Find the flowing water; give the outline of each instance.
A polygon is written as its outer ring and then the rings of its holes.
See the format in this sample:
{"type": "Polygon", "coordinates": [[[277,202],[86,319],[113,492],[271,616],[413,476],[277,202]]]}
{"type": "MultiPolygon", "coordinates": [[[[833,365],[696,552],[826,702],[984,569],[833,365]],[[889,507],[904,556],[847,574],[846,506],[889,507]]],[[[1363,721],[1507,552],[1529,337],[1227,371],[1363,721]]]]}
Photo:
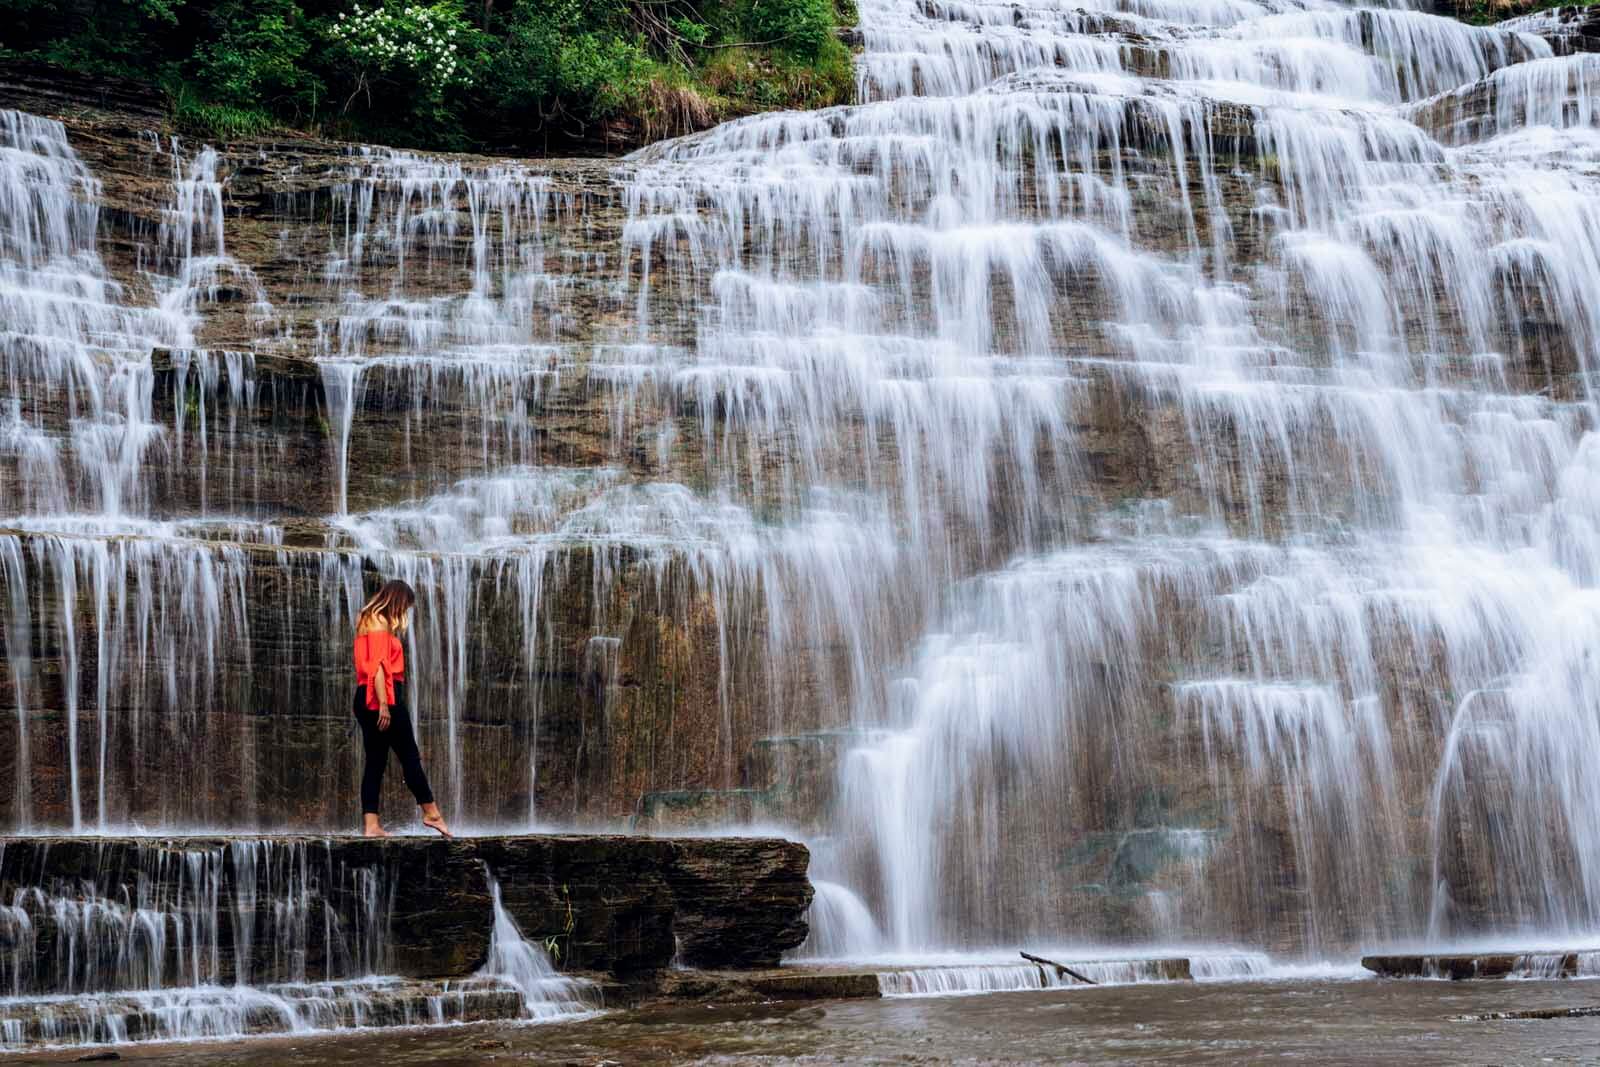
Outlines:
{"type": "MultiPolygon", "coordinates": [[[[354,782],[342,650],[374,568],[417,585],[418,731],[441,798],[470,827],[610,823],[696,805],[808,837],[819,887],[810,957],[918,954],[1030,942],[1235,943],[1315,958],[1369,944],[1496,934],[1578,938],[1600,927],[1600,591],[1600,448],[1590,383],[1600,337],[1600,68],[1537,18],[1483,29],[1409,9],[1281,0],[1098,0],[1026,3],[862,0],[857,106],[746,118],[641,151],[586,185],[555,167],[353,151],[330,183],[266,197],[277,236],[240,243],[224,202],[229,156],[154,138],[143,149],[167,200],[128,264],[96,207],[102,188],[61,122],[0,111],[1,584],[16,831],[342,826],[354,782]],[[753,754],[783,764],[808,806],[759,779],[753,754]],[[296,419],[319,428],[315,453],[281,429],[296,419]],[[208,340],[226,315],[248,342],[208,340]]],[[[68,963],[41,990],[100,992],[101,971],[68,963]]],[[[108,990],[217,982],[201,965],[108,990]]],[[[507,957],[513,986],[548,979],[507,957]]],[[[17,996],[44,979],[9,970],[17,996]]]]}
{"type": "Polygon", "coordinates": [[[495,917],[485,966],[470,979],[441,982],[408,981],[390,976],[390,908],[397,872],[340,862],[326,843],[241,837],[222,844],[191,839],[189,846],[137,848],[131,864],[109,843],[96,870],[40,880],[0,907],[0,1048],[235,1038],[252,1035],[497,1019],[548,1020],[592,1012],[600,1007],[599,992],[589,981],[559,976],[542,947],[526,941],[500,902],[499,884],[486,872],[495,917]]]}
{"type": "Polygon", "coordinates": [[[1359,982],[1324,979],[1292,983],[1203,982],[1190,985],[1122,985],[1068,994],[1051,991],[934,999],[904,997],[820,1004],[779,1003],[725,1007],[677,1006],[614,1015],[602,1020],[534,1027],[468,1027],[330,1037],[317,1042],[289,1039],[217,1046],[124,1050],[124,1060],[183,1065],[223,1064],[267,1067],[289,1056],[316,1067],[371,1063],[467,1065],[497,1059],[589,1063],[606,1060],[661,1067],[668,1065],[786,1062],[813,1064],[1229,1064],[1277,1061],[1363,1065],[1555,1062],[1580,1064],[1592,1058],[1594,1021],[1591,990],[1583,983],[1359,982]],[[1556,1013],[1576,1009],[1573,1017],[1496,1018],[1506,1012],[1556,1013]]]}

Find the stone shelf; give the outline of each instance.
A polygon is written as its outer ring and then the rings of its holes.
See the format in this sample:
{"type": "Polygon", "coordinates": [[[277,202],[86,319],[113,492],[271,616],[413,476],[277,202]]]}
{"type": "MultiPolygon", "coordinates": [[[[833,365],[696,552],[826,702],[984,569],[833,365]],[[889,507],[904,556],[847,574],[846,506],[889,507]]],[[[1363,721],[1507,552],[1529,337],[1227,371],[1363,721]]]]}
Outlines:
{"type": "MultiPolygon", "coordinates": [[[[198,900],[211,909],[219,980],[261,982],[338,979],[345,948],[318,933],[293,946],[293,970],[286,972],[277,915],[300,909],[306,929],[373,927],[368,939],[374,965],[402,978],[439,979],[469,977],[486,961],[493,920],[488,874],[499,882],[505,907],[529,941],[545,943],[562,971],[603,972],[618,980],[638,980],[675,964],[738,969],[776,966],[783,952],[803,942],[812,890],[806,876],[810,856],[804,845],[771,838],[659,838],[641,836],[544,834],[464,838],[294,836],[0,837],[0,899],[11,901],[28,892],[68,901],[137,902],[146,913],[189,915],[198,900]]],[[[37,959],[47,959],[58,931],[36,923],[37,959]]],[[[38,973],[39,992],[50,992],[50,977],[38,973]]]]}
{"type": "Polygon", "coordinates": [[[1567,978],[1600,973],[1600,949],[1562,950],[1499,951],[1453,954],[1409,954],[1369,955],[1362,958],[1362,966],[1381,977],[1392,978],[1447,978],[1453,980],[1523,978],[1567,978]]]}

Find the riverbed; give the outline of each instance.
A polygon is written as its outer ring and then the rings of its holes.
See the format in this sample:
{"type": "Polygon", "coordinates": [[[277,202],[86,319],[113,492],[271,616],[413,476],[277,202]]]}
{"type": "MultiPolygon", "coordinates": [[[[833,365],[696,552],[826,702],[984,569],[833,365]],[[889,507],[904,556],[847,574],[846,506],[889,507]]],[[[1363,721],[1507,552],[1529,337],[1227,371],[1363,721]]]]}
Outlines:
{"type": "MultiPolygon", "coordinates": [[[[1301,981],[1153,984],[988,995],[731,1006],[668,1006],[616,1012],[572,1022],[538,1025],[490,1024],[120,1049],[123,1060],[178,1064],[309,1065],[532,1063],[649,1065],[779,1063],[834,1064],[1237,1063],[1271,1061],[1355,1064],[1593,1063],[1600,1059],[1600,1017],[1532,1019],[1471,1019],[1492,1013],[1600,1008],[1600,983],[1585,980],[1477,982],[1318,979],[1301,981]]],[[[69,1062],[84,1054],[76,1050],[38,1058],[69,1062]]]]}

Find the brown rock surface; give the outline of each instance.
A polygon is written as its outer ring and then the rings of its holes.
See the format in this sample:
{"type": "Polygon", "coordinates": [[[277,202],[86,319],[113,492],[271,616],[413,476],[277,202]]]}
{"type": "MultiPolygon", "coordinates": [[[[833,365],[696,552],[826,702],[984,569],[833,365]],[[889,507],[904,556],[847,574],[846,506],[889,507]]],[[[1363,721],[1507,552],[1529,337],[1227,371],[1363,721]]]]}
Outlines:
{"type": "MultiPolygon", "coordinates": [[[[110,916],[121,902],[137,902],[149,916],[193,930],[187,951],[176,938],[160,968],[170,979],[184,973],[183,951],[213,952],[218,965],[214,980],[257,983],[349,977],[367,968],[414,978],[466,977],[484,965],[493,922],[488,873],[500,883],[503,905],[529,941],[541,944],[561,969],[637,980],[672,964],[676,954],[709,967],[775,967],[781,954],[804,940],[810,893],[805,846],[769,838],[689,839],[571,835],[442,839],[438,838],[25,838],[0,840],[0,893],[7,900],[56,900],[101,906],[110,916]]],[[[85,927],[62,928],[51,906],[41,906],[34,921],[32,961],[10,961],[11,966],[35,968],[20,984],[58,993],[74,986],[57,968],[75,953],[111,963],[139,950],[135,933],[112,924],[98,947],[86,943],[85,927]]]]}

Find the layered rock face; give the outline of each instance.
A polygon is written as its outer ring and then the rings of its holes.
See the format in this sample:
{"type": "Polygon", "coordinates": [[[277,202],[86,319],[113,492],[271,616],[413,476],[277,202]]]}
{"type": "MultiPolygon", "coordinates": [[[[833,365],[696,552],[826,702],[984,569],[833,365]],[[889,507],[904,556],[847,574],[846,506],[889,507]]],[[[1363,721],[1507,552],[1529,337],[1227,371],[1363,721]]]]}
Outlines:
{"type": "Polygon", "coordinates": [[[298,139],[211,147],[174,142],[155,113],[74,103],[16,72],[4,135],[6,364],[12,407],[2,423],[4,675],[18,713],[0,755],[18,790],[7,816],[17,828],[333,826],[350,817],[357,770],[346,653],[354,611],[381,574],[407,577],[422,597],[408,648],[424,754],[443,802],[468,824],[778,825],[812,840],[840,951],[859,953],[1070,937],[1148,941],[1226,938],[1301,951],[1505,926],[1587,927],[1600,910],[1594,788],[1578,756],[1600,742],[1589,637],[1599,635],[1589,376],[1600,324],[1584,295],[1600,283],[1588,58],[1527,28],[1473,28],[1414,11],[1243,2],[1107,9],[886,1],[863,5],[859,107],[746,119],[612,163],[424,157],[298,139]]]}
{"type": "Polygon", "coordinates": [[[12,838],[0,846],[0,956],[0,1043],[223,1036],[256,1030],[447,1021],[459,1018],[555,1015],[599,1008],[604,998],[591,977],[646,989],[673,964],[728,968],[770,967],[806,936],[804,916],[811,897],[804,846],[771,839],[685,839],[571,835],[538,837],[424,838],[12,838]],[[560,977],[552,964],[590,978],[560,977]]]}
{"type": "Polygon", "coordinates": [[[26,938],[10,937],[4,971],[14,991],[41,993],[138,989],[135,975],[158,975],[147,987],[212,983],[252,985],[333,980],[379,974],[413,978],[464,978],[486,967],[496,911],[490,888],[526,938],[544,945],[567,971],[606,972],[618,980],[637,979],[677,962],[716,968],[769,967],[806,937],[804,914],[811,898],[805,846],[774,839],[554,835],[529,837],[351,839],[250,837],[169,839],[58,837],[9,838],[0,857],[0,890],[15,903],[9,919],[28,918],[26,938]],[[150,912],[149,933],[163,936],[144,944],[140,911],[150,912]],[[199,959],[206,970],[189,974],[199,959]]]}
{"type": "MultiPolygon", "coordinates": [[[[93,256],[97,303],[85,301],[69,274],[30,264],[7,294],[26,323],[7,348],[16,384],[1,475],[19,512],[1,538],[11,596],[4,686],[17,694],[18,722],[0,757],[18,788],[13,826],[334,826],[348,821],[360,747],[350,720],[349,611],[382,572],[410,577],[423,595],[413,656],[424,749],[452,810],[480,824],[622,820],[650,788],[737,785],[741,757],[766,730],[767,670],[759,651],[763,595],[730,570],[718,519],[680,482],[634,487],[654,452],[631,444],[586,371],[610,319],[635,312],[622,294],[621,194],[604,166],[583,160],[535,170],[482,160],[425,160],[311,142],[246,145],[194,157],[132,107],[68,115],[73,130],[19,116],[14,148],[60,164],[54,173],[17,175],[19,247],[54,213],[77,212],[62,248],[29,251],[70,268],[93,256]],[[518,541],[504,553],[482,550],[494,538],[518,541]],[[108,332],[129,350],[101,350],[108,332]],[[382,295],[355,302],[357,284],[382,295]],[[116,397],[95,381],[109,370],[116,397]]],[[[61,93],[32,69],[10,87],[20,102],[59,108],[61,93]]]]}

